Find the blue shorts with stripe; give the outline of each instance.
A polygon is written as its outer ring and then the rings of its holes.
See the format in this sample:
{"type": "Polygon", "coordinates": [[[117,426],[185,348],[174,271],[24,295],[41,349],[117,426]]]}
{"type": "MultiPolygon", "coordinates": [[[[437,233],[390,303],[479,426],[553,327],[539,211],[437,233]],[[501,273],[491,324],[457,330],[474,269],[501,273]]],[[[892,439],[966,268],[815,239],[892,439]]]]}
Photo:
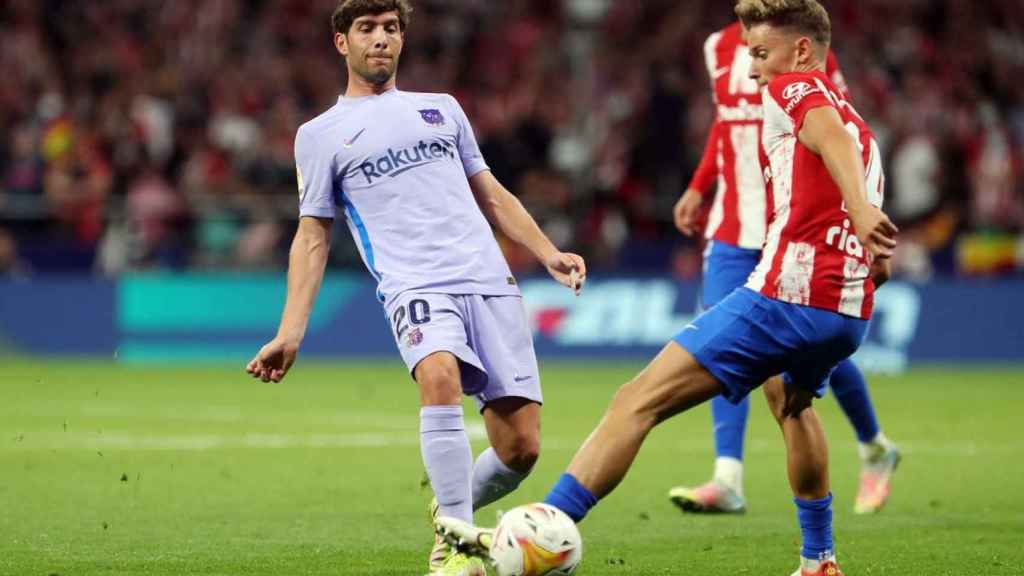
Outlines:
{"type": "Polygon", "coordinates": [[[723,397],[736,404],[772,376],[783,374],[787,383],[821,396],[829,377],[837,364],[855,352],[864,339],[868,322],[829,311],[775,300],[741,286],[686,327],[673,339],[695,357],[700,364],[721,382],[724,388],[723,397]]]}

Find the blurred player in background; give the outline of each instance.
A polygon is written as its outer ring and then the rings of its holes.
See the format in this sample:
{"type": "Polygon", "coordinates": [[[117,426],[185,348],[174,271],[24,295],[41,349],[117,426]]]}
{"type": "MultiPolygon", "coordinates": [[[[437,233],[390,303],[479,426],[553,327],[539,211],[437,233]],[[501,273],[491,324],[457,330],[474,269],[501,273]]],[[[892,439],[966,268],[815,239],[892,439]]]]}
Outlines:
{"type": "MultiPolygon", "coordinates": [[[[875,286],[887,280],[897,229],[880,209],[883,200],[881,157],[871,131],[824,72],[832,32],[828,14],[815,0],[741,0],[735,10],[749,30],[750,74],[765,91],[762,151],[771,189],[766,240],[757,268],[746,283],[684,328],[639,375],[619,389],[604,416],[544,501],[579,521],[624,478],[648,433],[659,423],[721,394],[736,403],[764,382],[767,400],[782,430],[787,450],[787,470],[802,533],[800,564],[795,576],[840,576],[833,545],[831,500],[826,437],[811,402],[821,394],[832,371],[861,345],[872,311],[875,286]]],[[[493,532],[443,517],[438,523],[439,532],[477,553],[485,552],[493,540],[493,532]]]]}
{"type": "MultiPolygon", "coordinates": [[[[290,254],[287,300],[278,333],[247,366],[247,372],[265,381],[281,381],[295,360],[326,266],[332,222],[342,211],[368,270],[378,281],[378,291],[399,350],[420,390],[421,453],[435,497],[431,512],[472,521],[473,511],[514,490],[531,470],[538,456],[541,389],[531,333],[517,286],[487,221],[532,252],[556,280],[579,292],[585,277],[585,264],[579,256],[558,251],[521,205],[493,176],[482,157],[471,126],[457,101],[449,95],[404,92],[396,89],[396,72],[411,11],[409,0],[343,0],[333,15],[335,46],[348,65],[348,86],[336,105],[299,128],[294,145],[299,184],[300,220],[290,254]],[[463,418],[462,394],[473,395],[482,412],[491,446],[474,461],[463,418]]],[[[451,576],[483,576],[481,560],[462,555],[438,538],[429,558],[429,573],[451,576]]]]}
{"type": "MultiPolygon", "coordinates": [[[[767,198],[759,155],[759,145],[763,116],[761,91],[756,81],[749,77],[751,60],[742,23],[737,22],[711,35],[705,43],[705,57],[717,111],[699,168],[675,208],[674,219],[679,230],[690,237],[699,232],[698,221],[706,191],[717,181],[717,187],[705,232],[707,237],[701,303],[707,310],[745,283],[757,265],[765,239],[767,198]]],[[[828,383],[857,435],[862,463],[860,483],[854,509],[859,514],[880,511],[889,496],[891,477],[900,459],[899,451],[880,429],[863,375],[851,359],[840,362],[828,383]]],[[[743,451],[750,399],[733,404],[721,395],[711,401],[716,458],[712,480],[698,487],[676,486],[669,491],[670,500],[686,512],[742,513],[746,506],[743,488],[743,451]]],[[[828,51],[824,72],[845,98],[847,89],[834,54],[828,51]]]]}

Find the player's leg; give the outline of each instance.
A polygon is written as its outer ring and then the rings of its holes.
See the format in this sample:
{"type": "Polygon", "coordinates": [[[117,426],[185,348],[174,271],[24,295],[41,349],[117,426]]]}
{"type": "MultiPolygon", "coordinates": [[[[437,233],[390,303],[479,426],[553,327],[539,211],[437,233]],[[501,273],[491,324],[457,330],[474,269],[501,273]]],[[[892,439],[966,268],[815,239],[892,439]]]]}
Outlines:
{"type": "Polygon", "coordinates": [[[464,421],[460,369],[458,359],[451,353],[442,351],[431,354],[418,363],[414,371],[414,377],[419,387],[421,398],[420,431],[422,457],[441,515],[456,517],[468,521],[472,521],[471,477],[473,464],[472,452],[464,421]]]}
{"type": "Polygon", "coordinates": [[[872,441],[880,434],[880,430],[873,404],[870,397],[864,377],[860,370],[852,360],[846,359],[838,365],[830,378],[829,385],[840,406],[854,430],[860,443],[866,444],[872,441]]]}
{"type": "Polygon", "coordinates": [[[422,458],[441,514],[472,521],[471,479],[473,459],[464,421],[462,402],[463,393],[474,393],[486,378],[481,362],[467,344],[464,316],[465,300],[460,297],[442,294],[425,294],[409,292],[390,303],[387,312],[399,350],[419,389],[421,403],[420,418],[420,441],[422,458]]]}
{"type": "Polygon", "coordinates": [[[519,397],[505,397],[487,403],[482,412],[491,446],[478,456],[473,470],[472,485],[473,509],[478,509],[488,505],[515,490],[531,471],[539,455],[540,447],[540,405],[533,401],[519,397]]]}
{"type": "MultiPolygon", "coordinates": [[[[470,387],[484,378],[480,362],[466,344],[466,329],[459,312],[462,302],[456,297],[440,294],[408,293],[388,306],[388,315],[399,350],[418,387],[421,401],[420,418],[420,440],[421,454],[435,498],[430,509],[432,520],[443,514],[472,521],[471,479],[473,458],[463,416],[462,399],[466,386],[470,387]]],[[[483,574],[483,566],[479,560],[460,554],[440,539],[435,539],[429,558],[430,574],[449,576],[474,576],[483,574]]]]}
{"type": "Polygon", "coordinates": [[[832,537],[832,496],[829,483],[827,443],[820,421],[811,405],[812,399],[821,396],[836,365],[854,353],[862,341],[867,325],[866,321],[819,309],[775,303],[769,324],[787,325],[791,334],[798,335],[800,343],[793,351],[784,376],[772,378],[764,387],[768,403],[782,430],[787,450],[787,470],[797,509],[797,516],[803,537],[798,576],[822,576],[828,574],[838,574],[832,537]]]}
{"type": "Polygon", "coordinates": [[[793,340],[791,332],[777,330],[771,323],[772,304],[767,298],[750,290],[738,289],[683,329],[637,377],[619,389],[600,424],[577,453],[569,467],[545,501],[561,509],[577,522],[602,497],[613,489],[626,473],[646,435],[654,425],[673,415],[720,394],[735,402],[741,400],[755,387],[772,375],[782,372],[793,346],[778,336],[793,340]]]}
{"type": "MultiPolygon", "coordinates": [[[[439,351],[427,356],[417,364],[414,370],[414,377],[419,387],[421,399],[420,434],[421,453],[434,496],[430,512],[433,520],[442,515],[460,519],[468,522],[472,521],[472,503],[471,482],[473,462],[472,452],[463,418],[461,374],[459,361],[451,352],[439,351]]],[[[441,539],[436,539],[428,560],[430,574],[460,576],[483,576],[484,570],[479,560],[460,554],[441,539]]]]}
{"type": "Polygon", "coordinates": [[[567,470],[552,489],[544,501],[564,511],[575,521],[580,521],[597,501],[612,491],[626,474],[646,436],[654,426],[668,418],[710,399],[723,391],[722,386],[715,377],[701,366],[693,355],[675,342],[670,342],[640,374],[616,392],[600,423],[577,452],[567,470]]]}
{"type": "Polygon", "coordinates": [[[846,359],[838,365],[830,379],[830,386],[839,404],[855,431],[859,444],[859,453],[862,460],[858,493],[855,502],[854,511],[859,514],[879,512],[886,502],[891,491],[891,478],[901,458],[901,454],[895,444],[888,439],[880,429],[871,397],[862,372],[851,359],[846,359]]]}
{"type": "Polygon", "coordinates": [[[818,500],[826,497],[829,493],[828,459],[827,442],[820,421],[812,407],[813,392],[786,386],[781,376],[771,378],[763,387],[770,410],[781,428],[786,446],[787,460],[787,473],[792,490],[796,498],[808,500],[818,500]]]}
{"type": "Polygon", "coordinates": [[[466,297],[467,306],[464,314],[471,348],[480,359],[487,374],[486,382],[476,395],[484,420],[491,446],[478,457],[473,471],[472,488],[474,510],[488,505],[514,490],[530,472],[539,455],[540,439],[540,404],[542,400],[540,377],[532,341],[532,334],[521,297],[511,296],[490,296],[474,295],[466,297]]]}
{"type": "MultiPolygon", "coordinates": [[[[735,404],[719,396],[712,399],[711,408],[715,454],[714,470],[711,481],[698,486],[683,485],[674,487],[669,491],[670,500],[682,510],[688,512],[736,513],[745,511],[745,501],[743,495],[743,449],[750,401],[746,398],[735,404]]],[[[747,250],[716,241],[710,241],[704,255],[704,269],[701,296],[702,303],[707,309],[717,304],[745,282],[756,266],[760,255],[760,250],[747,250]]]]}
{"type": "Polygon", "coordinates": [[[797,516],[802,534],[801,569],[797,574],[816,574],[822,572],[822,563],[835,561],[832,528],[832,496],[830,490],[827,441],[821,423],[812,406],[813,391],[785,384],[782,377],[774,377],[763,387],[769,406],[782,431],[786,447],[788,476],[797,509],[797,516]]]}
{"type": "Polygon", "coordinates": [[[745,436],[750,404],[749,398],[745,398],[736,405],[721,396],[711,400],[711,408],[716,456],[714,479],[730,488],[742,497],[742,466],[745,436]]]}

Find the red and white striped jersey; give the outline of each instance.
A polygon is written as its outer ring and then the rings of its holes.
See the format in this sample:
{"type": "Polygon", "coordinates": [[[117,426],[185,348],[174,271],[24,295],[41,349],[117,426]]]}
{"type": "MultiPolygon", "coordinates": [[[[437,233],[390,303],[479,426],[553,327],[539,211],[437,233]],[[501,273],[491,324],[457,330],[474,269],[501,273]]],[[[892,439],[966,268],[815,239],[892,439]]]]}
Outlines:
{"type": "MultiPolygon", "coordinates": [[[[712,92],[716,109],[716,119],[710,131],[702,159],[689,187],[704,193],[717,180],[717,190],[709,215],[705,234],[707,238],[747,249],[761,249],[765,238],[766,222],[765,188],[758,154],[762,117],[762,98],[757,82],[749,78],[751,56],[742,36],[742,28],[737,22],[710,36],[705,43],[705,59],[712,86],[712,92]]],[[[845,92],[845,84],[834,55],[829,51],[827,71],[835,85],[845,92]]]]}
{"type": "Polygon", "coordinates": [[[860,149],[865,170],[868,202],[881,208],[884,192],[884,178],[881,155],[870,128],[823,72],[785,74],[774,79],[764,91],[764,114],[762,159],[769,184],[768,200],[771,204],[767,235],[760,262],[748,280],[747,287],[777,300],[829,310],[853,317],[868,319],[872,313],[874,285],[870,275],[871,256],[856,237],[840,191],[822,159],[799,142],[798,136],[808,111],[820,107],[834,107],[860,149]]]}

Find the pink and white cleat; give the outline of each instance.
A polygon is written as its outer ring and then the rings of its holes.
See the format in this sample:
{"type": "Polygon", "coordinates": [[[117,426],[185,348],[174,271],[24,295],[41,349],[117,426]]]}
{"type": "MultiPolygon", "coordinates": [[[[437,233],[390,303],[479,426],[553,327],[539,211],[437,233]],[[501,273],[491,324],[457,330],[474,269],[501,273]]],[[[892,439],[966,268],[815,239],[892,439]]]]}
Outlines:
{"type": "Polygon", "coordinates": [[[860,482],[854,508],[856,514],[871,514],[879,512],[887,502],[891,492],[891,482],[892,476],[901,460],[901,454],[895,446],[891,446],[864,459],[860,476],[860,482]]]}
{"type": "Polygon", "coordinates": [[[714,513],[741,514],[746,511],[744,498],[734,490],[713,480],[695,488],[680,486],[671,489],[669,493],[670,501],[685,512],[698,513],[714,513]]]}

